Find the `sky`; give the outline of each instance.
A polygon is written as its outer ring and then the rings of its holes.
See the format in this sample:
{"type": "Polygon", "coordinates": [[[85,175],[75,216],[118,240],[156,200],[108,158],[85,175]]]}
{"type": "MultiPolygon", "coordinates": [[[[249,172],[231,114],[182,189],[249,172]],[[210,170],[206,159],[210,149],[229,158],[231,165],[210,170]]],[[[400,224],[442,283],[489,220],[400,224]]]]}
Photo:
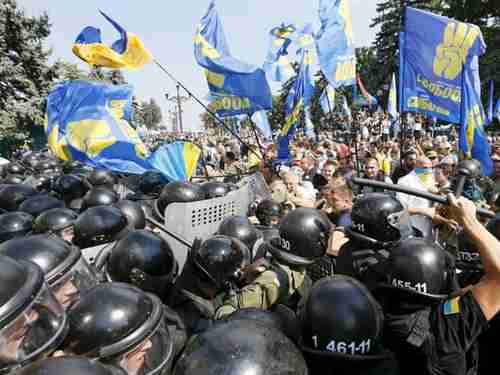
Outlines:
{"type": "MultiPolygon", "coordinates": [[[[166,0],[160,1],[144,0],[140,1],[124,0],[85,0],[81,1],[57,0],[17,0],[29,16],[35,16],[47,11],[52,27],[46,46],[52,49],[51,62],[59,59],[78,64],[81,69],[88,70],[87,65],[76,57],[71,51],[72,44],[77,36],[85,26],[94,26],[102,29],[103,41],[110,44],[119,37],[110,24],[98,13],[99,8],[129,31],[139,36],[158,61],[197,96],[202,99],[207,95],[208,89],[202,70],[196,63],[193,52],[193,38],[197,24],[206,11],[210,0],[166,0]]],[[[283,22],[295,24],[299,29],[309,22],[315,24],[315,31],[320,27],[317,12],[319,0],[216,0],[217,8],[222,22],[227,40],[233,56],[248,63],[261,66],[267,52],[269,30],[283,22]]],[[[164,122],[168,123],[167,119],[169,110],[173,110],[173,104],[165,99],[165,93],[175,95],[175,83],[152,63],[138,71],[123,71],[127,81],[134,86],[135,95],[142,101],[154,98],[162,109],[164,122]]],[[[372,19],[376,14],[376,0],[350,0],[355,43],[357,47],[369,46],[375,38],[376,30],[369,27],[372,19]]],[[[184,127],[186,131],[199,129],[201,123],[199,116],[204,110],[191,99],[183,105],[183,117],[184,127]]],[[[272,84],[274,90],[278,87],[272,84]]]]}

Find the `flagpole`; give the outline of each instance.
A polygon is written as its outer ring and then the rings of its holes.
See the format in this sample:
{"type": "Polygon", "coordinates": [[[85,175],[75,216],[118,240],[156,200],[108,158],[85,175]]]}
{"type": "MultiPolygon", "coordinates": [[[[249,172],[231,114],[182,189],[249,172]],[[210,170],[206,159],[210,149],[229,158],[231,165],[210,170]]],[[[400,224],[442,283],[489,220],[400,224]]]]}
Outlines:
{"type": "Polygon", "coordinates": [[[248,114],[247,114],[249,122],[250,122],[252,131],[253,131],[255,137],[257,142],[257,144],[261,152],[262,156],[263,159],[264,155],[264,149],[260,141],[256,127],[255,123],[253,122],[251,116],[248,114]]]}
{"type": "Polygon", "coordinates": [[[256,151],[252,150],[246,142],[232,129],[228,126],[212,111],[199,99],[181,82],[174,77],[157,59],[153,59],[154,63],[170,78],[175,81],[177,85],[184,89],[189,96],[193,98],[196,102],[204,108],[208,114],[214,118],[214,120],[220,124],[230,133],[242,144],[248,147],[251,152],[258,157],[260,157],[256,151]]]}

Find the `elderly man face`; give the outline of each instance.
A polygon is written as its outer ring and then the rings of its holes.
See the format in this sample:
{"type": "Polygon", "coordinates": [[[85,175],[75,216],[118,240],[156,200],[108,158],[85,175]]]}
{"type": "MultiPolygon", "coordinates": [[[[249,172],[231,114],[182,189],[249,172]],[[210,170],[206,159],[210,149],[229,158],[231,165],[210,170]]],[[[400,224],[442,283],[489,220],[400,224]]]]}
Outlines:
{"type": "Polygon", "coordinates": [[[365,173],[367,178],[374,178],[378,175],[379,171],[379,165],[377,160],[373,159],[368,159],[365,165],[365,173]]]}
{"type": "Polygon", "coordinates": [[[283,180],[288,192],[292,194],[296,192],[299,181],[299,179],[297,175],[292,172],[288,172],[284,177],[283,180]]]}

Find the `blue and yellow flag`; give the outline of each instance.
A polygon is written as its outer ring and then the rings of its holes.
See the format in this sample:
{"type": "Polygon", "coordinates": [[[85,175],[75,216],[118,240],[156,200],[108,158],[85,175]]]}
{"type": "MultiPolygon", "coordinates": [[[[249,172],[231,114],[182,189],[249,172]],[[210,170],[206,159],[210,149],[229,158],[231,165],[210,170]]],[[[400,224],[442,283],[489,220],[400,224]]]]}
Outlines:
{"type": "Polygon", "coordinates": [[[72,48],[74,54],[92,66],[98,66],[116,69],[126,68],[127,69],[140,69],[152,60],[152,55],[145,47],[139,37],[132,33],[128,32],[117,23],[101,11],[100,13],[110,22],[120,35],[120,39],[116,41],[109,47],[102,42],[100,29],[90,26],[85,28],[78,36],[72,48]]]}
{"type": "Polygon", "coordinates": [[[462,97],[461,120],[459,145],[461,156],[470,159],[475,159],[481,162],[483,175],[487,176],[491,175],[493,171],[493,164],[491,158],[491,146],[489,143],[488,138],[484,130],[486,120],[483,106],[474,86],[474,75],[472,71],[463,70],[462,75],[462,97]]]}
{"type": "MultiPolygon", "coordinates": [[[[403,111],[418,112],[452,123],[460,123],[461,117],[461,100],[462,74],[463,67],[470,69],[474,58],[483,54],[486,48],[481,32],[478,26],[457,21],[428,12],[412,8],[407,6],[404,38],[401,42],[402,70],[402,82],[401,99],[403,111]]],[[[474,81],[480,81],[477,76],[474,81]]]]}
{"type": "Polygon", "coordinates": [[[280,26],[273,28],[270,32],[270,37],[269,48],[263,67],[269,78],[278,82],[284,82],[291,78],[295,75],[295,72],[288,57],[288,49],[292,42],[292,37],[296,30],[295,26],[293,24],[285,25],[284,23],[280,26]]]}
{"type": "Polygon", "coordinates": [[[205,16],[201,20],[198,26],[194,40],[194,52],[197,63],[204,68],[210,92],[213,96],[217,98],[216,107],[217,114],[226,116],[244,114],[251,114],[258,111],[272,109],[272,98],[270,88],[264,70],[255,66],[244,63],[231,56],[225,37],[223,29],[215,7],[216,2],[212,1],[205,16]]]}
{"type": "Polygon", "coordinates": [[[268,116],[266,111],[260,111],[254,113],[251,118],[254,123],[259,130],[260,130],[263,135],[265,139],[271,140],[272,138],[272,130],[269,121],[268,116]]]}
{"type": "Polygon", "coordinates": [[[150,169],[150,165],[146,160],[148,152],[144,144],[136,132],[129,124],[132,110],[132,87],[128,85],[109,85],[97,82],[83,81],[68,81],[56,86],[49,94],[47,100],[47,117],[45,126],[49,147],[57,157],[63,160],[77,160],[99,169],[108,169],[121,172],[141,174],[150,169]]]}
{"type": "Polygon", "coordinates": [[[333,88],[344,86],[356,85],[356,62],[355,49],[353,40],[352,21],[348,0],[320,0],[319,13],[321,27],[316,37],[316,42],[318,55],[321,68],[326,78],[333,88]]]}
{"type": "Polygon", "coordinates": [[[327,84],[324,89],[320,98],[320,104],[322,108],[324,113],[328,113],[332,111],[335,107],[335,100],[336,92],[334,88],[333,88],[328,84],[327,84]]]}
{"type": "Polygon", "coordinates": [[[148,159],[151,166],[161,172],[170,182],[175,181],[189,181],[195,172],[201,152],[200,148],[196,145],[190,142],[180,141],[164,145],[158,148],[148,159]]]}
{"type": "Polygon", "coordinates": [[[398,110],[397,99],[397,94],[396,83],[395,74],[393,74],[389,93],[388,104],[388,112],[392,120],[396,120],[399,116],[398,110]]]}

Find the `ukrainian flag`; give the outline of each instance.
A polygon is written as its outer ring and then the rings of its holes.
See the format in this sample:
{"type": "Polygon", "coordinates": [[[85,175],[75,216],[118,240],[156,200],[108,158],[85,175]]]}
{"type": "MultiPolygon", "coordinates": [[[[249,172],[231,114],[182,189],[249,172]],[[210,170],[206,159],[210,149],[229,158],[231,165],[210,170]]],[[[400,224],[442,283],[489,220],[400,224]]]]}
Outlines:
{"type": "Polygon", "coordinates": [[[189,181],[193,175],[196,169],[201,152],[200,148],[196,145],[190,142],[179,141],[177,142],[164,145],[157,149],[148,159],[149,163],[156,169],[160,171],[169,181],[189,181]]]}
{"type": "Polygon", "coordinates": [[[152,60],[152,55],[145,47],[139,37],[132,33],[128,32],[117,23],[101,11],[100,13],[113,25],[120,35],[120,39],[113,43],[111,47],[107,46],[102,42],[100,29],[90,26],[85,28],[78,36],[73,46],[72,50],[74,54],[92,66],[98,66],[116,69],[126,68],[127,69],[140,69],[152,60]]]}

